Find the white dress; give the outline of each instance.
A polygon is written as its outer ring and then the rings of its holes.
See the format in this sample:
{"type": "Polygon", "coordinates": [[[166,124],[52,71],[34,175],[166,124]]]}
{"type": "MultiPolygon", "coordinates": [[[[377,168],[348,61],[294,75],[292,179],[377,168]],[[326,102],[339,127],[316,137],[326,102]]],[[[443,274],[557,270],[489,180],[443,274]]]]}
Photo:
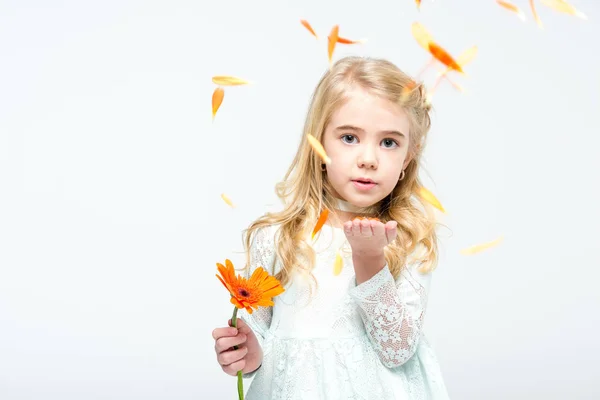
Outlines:
{"type": "MultiPolygon", "coordinates": [[[[243,309],[237,314],[248,323],[258,338],[264,353],[262,365],[255,371],[243,377],[254,378],[247,391],[246,400],[401,400],[447,400],[448,396],[435,354],[422,333],[423,321],[431,275],[418,273],[415,265],[409,264],[398,280],[394,279],[387,266],[369,280],[357,286],[352,261],[350,248],[342,229],[324,225],[313,244],[316,253],[316,263],[313,272],[319,287],[312,282],[312,298],[309,291],[310,279],[298,273],[287,285],[283,293],[273,299],[275,306],[261,307],[250,315],[243,309]],[[333,271],[336,252],[341,248],[344,264],[341,273],[336,276],[333,271]]],[[[260,265],[272,274],[280,271],[280,264],[276,263],[274,271],[271,267],[275,254],[275,226],[257,230],[252,241],[250,274],[260,265]]]]}

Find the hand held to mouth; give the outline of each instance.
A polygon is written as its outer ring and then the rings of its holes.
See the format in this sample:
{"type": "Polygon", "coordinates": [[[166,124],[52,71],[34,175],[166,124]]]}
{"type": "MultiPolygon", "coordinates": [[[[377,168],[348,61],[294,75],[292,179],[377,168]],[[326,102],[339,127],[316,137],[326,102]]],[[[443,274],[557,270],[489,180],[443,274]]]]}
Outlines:
{"type": "Polygon", "coordinates": [[[385,224],[377,219],[362,219],[359,217],[344,223],[344,232],[352,250],[352,255],[356,278],[357,285],[369,279],[380,271],[385,265],[384,248],[395,240],[397,235],[397,221],[389,221],[385,224]]]}

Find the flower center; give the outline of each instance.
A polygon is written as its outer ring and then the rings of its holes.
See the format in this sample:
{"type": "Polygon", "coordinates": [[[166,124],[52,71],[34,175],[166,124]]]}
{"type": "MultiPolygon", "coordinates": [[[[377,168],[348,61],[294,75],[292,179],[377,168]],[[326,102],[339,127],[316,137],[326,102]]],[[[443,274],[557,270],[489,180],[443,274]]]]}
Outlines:
{"type": "Polygon", "coordinates": [[[244,297],[248,297],[249,296],[249,292],[246,289],[240,288],[238,291],[239,294],[244,297]]]}

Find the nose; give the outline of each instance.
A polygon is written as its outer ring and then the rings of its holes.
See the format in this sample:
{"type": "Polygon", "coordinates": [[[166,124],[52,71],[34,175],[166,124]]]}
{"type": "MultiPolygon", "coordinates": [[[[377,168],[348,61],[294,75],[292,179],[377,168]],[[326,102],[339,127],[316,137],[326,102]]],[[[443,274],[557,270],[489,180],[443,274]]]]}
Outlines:
{"type": "Polygon", "coordinates": [[[377,159],[376,152],[369,146],[365,146],[364,150],[359,156],[357,161],[360,168],[377,169],[378,165],[378,161],[377,159]]]}

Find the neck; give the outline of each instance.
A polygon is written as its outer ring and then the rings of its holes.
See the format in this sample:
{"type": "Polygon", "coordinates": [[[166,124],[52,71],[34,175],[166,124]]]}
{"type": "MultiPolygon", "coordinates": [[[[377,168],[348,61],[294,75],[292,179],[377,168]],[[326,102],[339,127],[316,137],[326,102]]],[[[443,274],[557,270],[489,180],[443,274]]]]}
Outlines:
{"type": "Polygon", "coordinates": [[[336,199],[336,202],[334,208],[336,210],[345,212],[350,213],[363,214],[367,214],[366,208],[364,207],[357,206],[341,199],[336,199]]]}

